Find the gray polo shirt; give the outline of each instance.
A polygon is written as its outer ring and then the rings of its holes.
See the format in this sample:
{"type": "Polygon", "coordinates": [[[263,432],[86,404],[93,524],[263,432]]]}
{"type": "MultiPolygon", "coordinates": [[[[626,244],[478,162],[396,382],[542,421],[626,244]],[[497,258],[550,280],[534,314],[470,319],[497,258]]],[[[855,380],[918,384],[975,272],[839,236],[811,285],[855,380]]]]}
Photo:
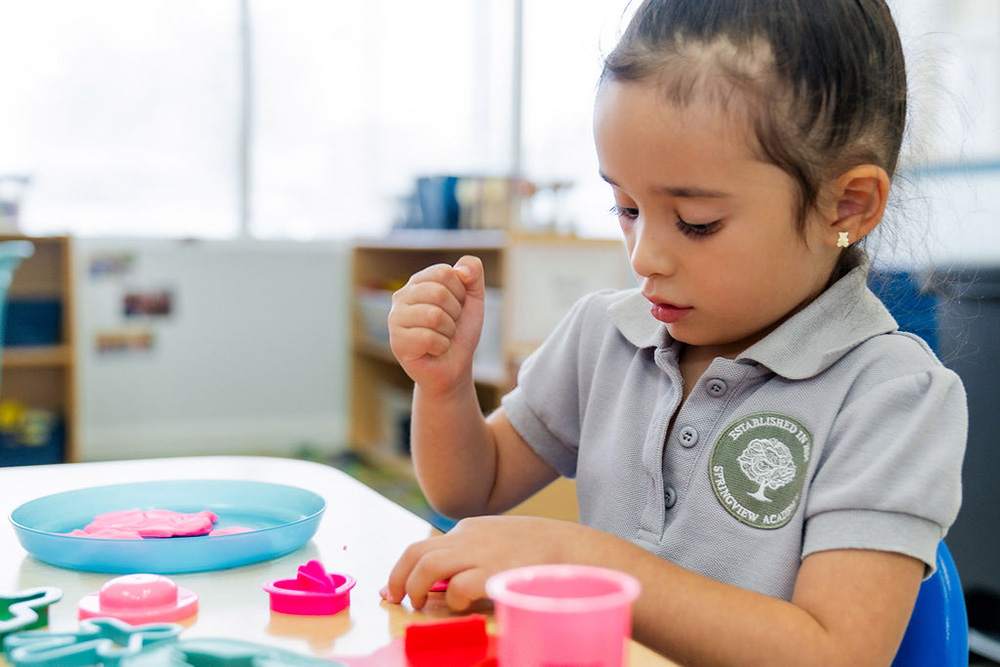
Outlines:
{"type": "Polygon", "coordinates": [[[961,380],[942,365],[919,337],[897,331],[896,322],[866,284],[867,266],[856,268],[781,326],[733,360],[716,358],[683,403],[678,357],[682,348],[650,314],[647,301],[636,291],[594,293],[577,303],[555,332],[522,366],[517,387],[502,402],[511,424],[540,456],[562,475],[576,478],[581,522],[622,537],[674,563],[720,581],[790,600],[802,557],[821,550],[859,548],[899,552],[920,559],[933,571],[936,547],[957,515],[961,494],[961,467],[967,432],[967,407],[961,380]]]}

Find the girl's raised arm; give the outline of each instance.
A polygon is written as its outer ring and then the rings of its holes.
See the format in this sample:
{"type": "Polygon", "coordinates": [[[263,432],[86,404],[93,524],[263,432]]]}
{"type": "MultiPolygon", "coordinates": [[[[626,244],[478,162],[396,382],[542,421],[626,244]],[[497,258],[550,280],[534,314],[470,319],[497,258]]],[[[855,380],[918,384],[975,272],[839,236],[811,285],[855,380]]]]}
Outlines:
{"type": "Polygon", "coordinates": [[[499,410],[487,420],[482,414],[474,385],[472,365],[483,323],[485,290],[483,266],[478,257],[464,256],[453,266],[438,264],[414,274],[403,288],[395,292],[389,319],[390,343],[393,353],[415,384],[411,430],[411,448],[416,472],[425,495],[433,507],[447,516],[460,517],[504,511],[557,477],[555,472],[532,451],[499,410]]]}

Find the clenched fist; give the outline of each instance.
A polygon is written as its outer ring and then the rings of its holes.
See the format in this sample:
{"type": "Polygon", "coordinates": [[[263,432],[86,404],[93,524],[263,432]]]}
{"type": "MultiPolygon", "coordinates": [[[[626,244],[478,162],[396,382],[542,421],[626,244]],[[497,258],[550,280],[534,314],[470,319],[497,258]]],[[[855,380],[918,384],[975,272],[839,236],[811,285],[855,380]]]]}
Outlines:
{"type": "Polygon", "coordinates": [[[464,256],[453,266],[439,264],[426,268],[411,276],[406,285],[394,293],[388,321],[391,347],[393,353],[409,377],[424,390],[439,393],[447,392],[466,379],[471,380],[472,363],[483,325],[485,290],[484,274],[481,260],[473,256],[464,256]]]}

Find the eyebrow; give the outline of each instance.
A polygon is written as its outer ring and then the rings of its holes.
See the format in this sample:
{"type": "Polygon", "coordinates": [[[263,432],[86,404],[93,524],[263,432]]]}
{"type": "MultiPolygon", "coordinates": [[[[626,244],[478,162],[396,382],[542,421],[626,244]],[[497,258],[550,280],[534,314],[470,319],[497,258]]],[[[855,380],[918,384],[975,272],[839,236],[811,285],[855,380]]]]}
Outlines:
{"type": "MultiPolygon", "coordinates": [[[[679,198],[704,198],[715,199],[728,198],[732,196],[728,193],[722,191],[692,186],[681,186],[677,187],[667,186],[656,188],[656,193],[665,194],[679,198]]],[[[602,179],[611,185],[616,187],[620,187],[617,183],[601,171],[600,175],[602,179]]]]}

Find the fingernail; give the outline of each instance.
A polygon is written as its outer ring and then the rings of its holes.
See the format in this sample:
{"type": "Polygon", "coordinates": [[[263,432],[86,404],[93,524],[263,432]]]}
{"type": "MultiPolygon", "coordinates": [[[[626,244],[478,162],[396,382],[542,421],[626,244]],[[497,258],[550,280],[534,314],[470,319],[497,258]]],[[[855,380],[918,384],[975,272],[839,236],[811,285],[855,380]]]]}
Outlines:
{"type": "Polygon", "coordinates": [[[466,265],[463,265],[455,267],[455,271],[463,281],[469,279],[471,276],[471,271],[466,265]]]}
{"type": "Polygon", "coordinates": [[[384,586],[379,590],[379,594],[382,599],[387,600],[388,600],[389,590],[388,591],[388,586],[384,586]]]}

